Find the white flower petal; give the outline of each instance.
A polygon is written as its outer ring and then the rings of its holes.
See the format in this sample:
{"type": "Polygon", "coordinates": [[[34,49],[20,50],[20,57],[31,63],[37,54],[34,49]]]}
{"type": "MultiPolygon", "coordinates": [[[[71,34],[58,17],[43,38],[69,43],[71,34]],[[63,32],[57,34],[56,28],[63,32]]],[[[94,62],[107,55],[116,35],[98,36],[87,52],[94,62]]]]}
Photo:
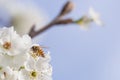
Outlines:
{"type": "Polygon", "coordinates": [[[91,7],[90,6],[89,12],[90,18],[97,24],[101,26],[103,25],[102,20],[101,22],[99,13],[95,12],[93,8],[91,7]]]}
{"type": "Polygon", "coordinates": [[[4,67],[7,66],[8,66],[13,69],[20,70],[18,69],[22,66],[24,66],[25,62],[26,62],[28,57],[27,54],[22,54],[24,55],[17,55],[13,56],[5,55],[1,55],[0,58],[1,59],[0,62],[0,66],[4,67]],[[4,62],[3,63],[3,61],[4,61],[4,62]]]}
{"type": "Polygon", "coordinates": [[[0,69],[0,80],[17,80],[18,76],[18,72],[17,71],[13,71],[10,67],[3,67],[1,71],[0,69]]]}

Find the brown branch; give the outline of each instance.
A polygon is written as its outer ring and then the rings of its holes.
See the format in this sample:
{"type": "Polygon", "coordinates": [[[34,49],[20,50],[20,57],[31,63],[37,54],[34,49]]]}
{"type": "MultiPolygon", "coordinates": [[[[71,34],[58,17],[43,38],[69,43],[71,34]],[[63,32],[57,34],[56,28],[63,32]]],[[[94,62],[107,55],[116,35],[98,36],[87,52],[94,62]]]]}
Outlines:
{"type": "Polygon", "coordinates": [[[35,31],[35,26],[34,24],[29,34],[31,37],[32,38],[33,38],[39,34],[40,34],[45,31],[54,26],[55,25],[68,24],[73,23],[73,20],[71,19],[68,19],[64,20],[60,20],[49,24],[45,26],[41,29],[39,31],[35,31]]]}
{"type": "Polygon", "coordinates": [[[75,22],[71,19],[66,19],[64,20],[59,20],[58,23],[57,21],[55,25],[68,24],[74,23],[75,22]]]}
{"type": "Polygon", "coordinates": [[[71,19],[61,19],[62,17],[69,13],[73,10],[73,3],[69,1],[63,6],[63,7],[61,11],[58,16],[47,25],[45,26],[41,29],[37,31],[35,31],[35,26],[34,24],[29,33],[29,37],[30,35],[32,39],[33,38],[39,34],[40,34],[45,31],[54,26],[54,25],[67,24],[73,23],[73,20],[71,19]]]}

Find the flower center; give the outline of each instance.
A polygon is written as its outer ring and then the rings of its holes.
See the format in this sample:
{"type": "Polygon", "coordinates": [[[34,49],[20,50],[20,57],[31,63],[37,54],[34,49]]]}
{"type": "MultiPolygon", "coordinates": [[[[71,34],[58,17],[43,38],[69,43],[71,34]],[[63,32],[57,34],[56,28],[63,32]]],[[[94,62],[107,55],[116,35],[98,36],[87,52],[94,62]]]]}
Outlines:
{"type": "Polygon", "coordinates": [[[11,43],[9,42],[5,42],[3,45],[4,48],[6,49],[10,49],[11,47],[11,43]]]}
{"type": "Polygon", "coordinates": [[[31,73],[31,77],[36,78],[37,76],[37,72],[36,71],[32,71],[31,73]]]}

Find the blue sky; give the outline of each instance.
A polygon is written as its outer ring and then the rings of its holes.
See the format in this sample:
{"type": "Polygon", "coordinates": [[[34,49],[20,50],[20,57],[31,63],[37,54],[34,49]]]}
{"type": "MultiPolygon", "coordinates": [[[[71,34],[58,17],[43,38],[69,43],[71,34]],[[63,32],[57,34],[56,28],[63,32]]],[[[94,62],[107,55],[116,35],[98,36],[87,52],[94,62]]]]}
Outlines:
{"type": "MultiPolygon", "coordinates": [[[[56,26],[45,32],[45,33],[44,39],[38,43],[49,47],[49,51],[51,52],[52,60],[51,62],[53,66],[53,80],[120,80],[120,34],[120,26],[119,22],[120,16],[120,11],[119,9],[120,5],[120,1],[118,0],[70,0],[73,1],[75,5],[75,9],[67,16],[65,17],[70,17],[74,19],[77,19],[84,14],[88,12],[89,7],[92,6],[96,11],[100,12],[101,16],[101,18],[103,21],[105,25],[104,27],[100,27],[94,24],[92,24],[92,28],[88,31],[84,31],[80,29],[80,26],[76,25],[66,25],[56,26]]],[[[49,18],[48,22],[54,18],[59,12],[61,8],[63,5],[67,0],[26,0],[26,2],[32,2],[45,12],[49,18]]]]}

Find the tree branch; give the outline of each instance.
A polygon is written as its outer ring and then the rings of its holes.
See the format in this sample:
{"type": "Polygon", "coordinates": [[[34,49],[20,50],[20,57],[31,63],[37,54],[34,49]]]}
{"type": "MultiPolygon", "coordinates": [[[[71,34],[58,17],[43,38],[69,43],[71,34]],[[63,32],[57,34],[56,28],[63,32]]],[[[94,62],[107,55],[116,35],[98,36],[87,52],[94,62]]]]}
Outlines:
{"type": "Polygon", "coordinates": [[[69,13],[73,10],[73,3],[70,1],[68,1],[63,7],[61,11],[60,12],[57,17],[48,24],[39,30],[37,31],[35,31],[35,26],[34,24],[29,33],[29,37],[30,35],[32,39],[33,38],[39,34],[40,34],[45,31],[54,26],[55,25],[68,24],[75,22],[71,19],[60,19],[69,13]]]}

